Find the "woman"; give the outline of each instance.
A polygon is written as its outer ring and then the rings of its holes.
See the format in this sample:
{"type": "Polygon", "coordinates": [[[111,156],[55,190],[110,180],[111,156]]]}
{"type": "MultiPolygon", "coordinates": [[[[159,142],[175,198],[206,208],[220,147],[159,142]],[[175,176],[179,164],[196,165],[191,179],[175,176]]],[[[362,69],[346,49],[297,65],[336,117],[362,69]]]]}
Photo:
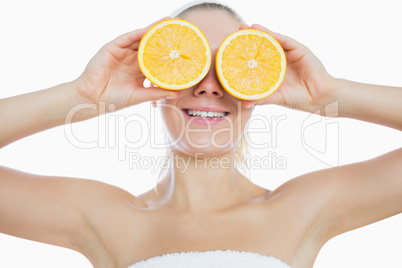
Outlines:
{"type": "MultiPolygon", "coordinates": [[[[148,101],[159,100],[168,138],[175,141],[182,130],[186,135],[170,148],[170,161],[178,159],[189,164],[185,167],[175,163],[158,186],[158,191],[150,191],[140,196],[134,196],[124,190],[96,181],[38,176],[2,167],[0,171],[0,232],[24,238],[73,249],[85,255],[95,267],[127,267],[137,262],[168,253],[195,251],[231,250],[252,252],[276,258],[262,260],[278,267],[311,267],[321,247],[330,239],[340,234],[402,212],[401,167],[402,153],[400,149],[365,162],[320,171],[300,176],[271,191],[250,183],[235,167],[235,146],[214,146],[210,141],[215,140],[217,144],[224,144],[232,138],[236,141],[242,138],[246,122],[251,115],[254,105],[277,104],[312,113],[335,102],[339,103],[337,110],[325,109],[326,115],[348,117],[402,129],[401,108],[399,104],[402,99],[401,88],[367,85],[336,79],[328,74],[318,59],[304,46],[292,39],[272,32],[260,25],[250,27],[270,32],[281,44],[287,53],[288,66],[286,79],[278,91],[265,99],[254,102],[241,101],[226,93],[219,84],[213,66],[204,80],[194,87],[176,92],[151,87],[143,88],[144,79],[136,61],[136,48],[147,28],[128,33],[105,45],[90,62],[82,75],[74,81],[41,91],[1,100],[0,111],[2,126],[0,143],[2,147],[20,138],[64,123],[72,108],[87,103],[99,108],[101,102],[113,111],[148,101]],[[208,131],[184,115],[188,110],[207,110],[224,111],[226,119],[215,125],[208,131]],[[212,161],[223,163],[219,169],[214,168],[212,161]],[[229,121],[233,124],[230,129],[215,136],[220,130],[229,128],[229,121]],[[185,117],[185,125],[179,119],[185,117]]],[[[178,16],[197,25],[207,37],[214,55],[225,37],[236,30],[248,28],[233,12],[219,5],[206,5],[183,12],[178,16]]],[[[98,116],[100,111],[93,109],[77,109],[72,118],[73,123],[98,116]]],[[[242,254],[232,253],[234,259],[242,254]]],[[[259,257],[250,255],[251,260],[259,257]]]]}

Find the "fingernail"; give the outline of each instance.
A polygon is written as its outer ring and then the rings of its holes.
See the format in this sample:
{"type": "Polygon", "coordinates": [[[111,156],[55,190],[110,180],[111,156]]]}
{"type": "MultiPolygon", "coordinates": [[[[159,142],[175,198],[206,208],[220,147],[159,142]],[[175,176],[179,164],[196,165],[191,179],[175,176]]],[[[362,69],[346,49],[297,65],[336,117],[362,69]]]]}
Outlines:
{"type": "Polygon", "coordinates": [[[175,97],[170,96],[166,96],[165,99],[175,99],[175,97]]]}

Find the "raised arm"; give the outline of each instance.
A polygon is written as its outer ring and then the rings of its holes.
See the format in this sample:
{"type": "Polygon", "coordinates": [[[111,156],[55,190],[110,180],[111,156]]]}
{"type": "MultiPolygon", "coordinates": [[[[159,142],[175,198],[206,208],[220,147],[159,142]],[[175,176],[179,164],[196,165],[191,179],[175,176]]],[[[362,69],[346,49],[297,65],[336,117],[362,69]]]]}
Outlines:
{"type": "MultiPolygon", "coordinates": [[[[321,115],[332,117],[345,117],[352,118],[383,125],[402,130],[402,88],[359,83],[342,79],[335,78],[328,74],[323,65],[319,60],[307,47],[288,37],[271,31],[257,24],[251,27],[266,31],[279,41],[285,50],[288,63],[287,73],[281,87],[271,95],[261,100],[255,101],[244,101],[242,105],[246,107],[254,105],[276,104],[291,108],[312,113],[319,111],[321,115]]],[[[249,26],[243,25],[244,28],[249,26]]]]}
{"type": "Polygon", "coordinates": [[[12,142],[37,132],[64,124],[68,113],[73,114],[72,122],[88,119],[99,115],[99,105],[105,105],[107,111],[113,105],[110,110],[117,110],[143,102],[168,97],[173,98],[178,94],[155,87],[144,88],[143,83],[145,79],[139,68],[137,61],[137,48],[142,35],[147,31],[148,27],[122,35],[103,47],[99,51],[91,60],[82,75],[74,81],[59,85],[48,89],[0,100],[0,119],[2,130],[0,134],[0,148],[12,142]]]}
{"type": "Polygon", "coordinates": [[[333,98],[339,101],[338,114],[337,116],[334,111],[329,111],[329,116],[335,116],[352,118],[383,125],[397,129],[402,131],[402,88],[359,83],[342,79],[335,79],[333,86],[335,92],[333,98]]]}
{"type": "MultiPolygon", "coordinates": [[[[145,78],[139,69],[137,61],[137,49],[140,39],[148,28],[144,28],[123,35],[102,47],[92,59],[81,76],[73,81],[47,89],[23,95],[0,100],[0,120],[1,124],[0,139],[1,147],[28,135],[53,127],[64,124],[67,116],[72,109],[76,111],[72,121],[81,121],[98,115],[97,107],[102,102],[106,107],[113,104],[113,110],[120,109],[146,101],[167,97],[174,98],[177,93],[154,87],[146,89],[143,84],[145,78]],[[90,109],[80,109],[86,107],[90,109]]],[[[116,200],[117,196],[126,196],[124,191],[102,183],[89,180],[34,175],[0,166],[0,232],[11,235],[70,248],[83,252],[83,244],[91,242],[91,225],[87,222],[93,208],[100,206],[109,199],[116,200]]]]}
{"type": "MultiPolygon", "coordinates": [[[[331,238],[347,231],[402,213],[402,148],[368,161],[319,171],[303,175],[288,182],[277,189],[278,193],[282,191],[295,195],[302,200],[300,209],[308,210],[308,216],[313,211],[315,216],[311,218],[311,231],[320,243],[324,243],[331,238]]],[[[270,31],[258,24],[251,27],[266,31],[275,37],[281,44],[286,52],[288,63],[287,73],[282,86],[274,93],[263,100],[243,102],[244,107],[255,105],[276,104],[312,113],[319,111],[321,115],[333,117],[345,117],[363,120],[402,130],[402,88],[365,84],[334,78],[327,73],[323,65],[307,47],[288,37],[270,31]]]]}
{"type": "MultiPolygon", "coordinates": [[[[78,105],[85,103],[85,101],[78,93],[78,88],[82,86],[81,79],[56,86],[48,89],[0,100],[0,120],[2,127],[0,134],[0,147],[4,147],[8,144],[27,136],[41,131],[47,129],[64,124],[66,116],[70,110],[78,105]]],[[[96,116],[96,111],[86,110],[77,111],[74,121],[78,121],[90,118],[96,116]]]]}

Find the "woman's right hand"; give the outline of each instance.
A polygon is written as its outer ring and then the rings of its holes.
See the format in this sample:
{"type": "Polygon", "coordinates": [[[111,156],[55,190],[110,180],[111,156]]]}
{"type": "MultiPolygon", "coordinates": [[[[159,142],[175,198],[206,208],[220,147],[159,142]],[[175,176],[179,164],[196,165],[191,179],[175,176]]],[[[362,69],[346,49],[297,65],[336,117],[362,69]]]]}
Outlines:
{"type": "Polygon", "coordinates": [[[86,102],[96,103],[103,102],[107,105],[113,105],[115,110],[120,109],[147,101],[156,100],[163,98],[174,98],[178,95],[173,91],[167,90],[156,87],[144,87],[144,83],[145,77],[141,71],[137,60],[138,48],[141,39],[148,29],[155,24],[169,18],[164,18],[145,28],[136,30],[122,35],[103,46],[98,52],[90,61],[85,70],[77,80],[80,83],[77,89],[79,96],[86,102]]]}

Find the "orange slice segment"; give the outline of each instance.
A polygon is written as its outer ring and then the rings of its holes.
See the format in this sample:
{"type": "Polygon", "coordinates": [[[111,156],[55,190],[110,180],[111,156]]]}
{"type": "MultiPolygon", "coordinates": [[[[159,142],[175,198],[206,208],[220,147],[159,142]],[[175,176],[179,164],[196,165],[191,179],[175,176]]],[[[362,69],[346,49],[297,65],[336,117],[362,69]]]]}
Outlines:
{"type": "Polygon", "coordinates": [[[209,70],[211,63],[211,52],[209,44],[206,38],[199,28],[189,22],[178,19],[170,19],[158,23],[148,30],[142,38],[138,50],[138,60],[139,66],[144,75],[154,84],[162,88],[173,90],[178,90],[191,87],[198,83],[205,77],[209,70]]]}
{"type": "Polygon", "coordinates": [[[245,29],[233,33],[227,37],[219,47],[216,58],[216,69],[218,78],[225,89],[232,95],[238,98],[248,100],[254,100],[261,99],[268,96],[277,90],[281,84],[284,78],[286,70],[286,56],[281,46],[272,36],[265,32],[254,29],[245,29]]]}

